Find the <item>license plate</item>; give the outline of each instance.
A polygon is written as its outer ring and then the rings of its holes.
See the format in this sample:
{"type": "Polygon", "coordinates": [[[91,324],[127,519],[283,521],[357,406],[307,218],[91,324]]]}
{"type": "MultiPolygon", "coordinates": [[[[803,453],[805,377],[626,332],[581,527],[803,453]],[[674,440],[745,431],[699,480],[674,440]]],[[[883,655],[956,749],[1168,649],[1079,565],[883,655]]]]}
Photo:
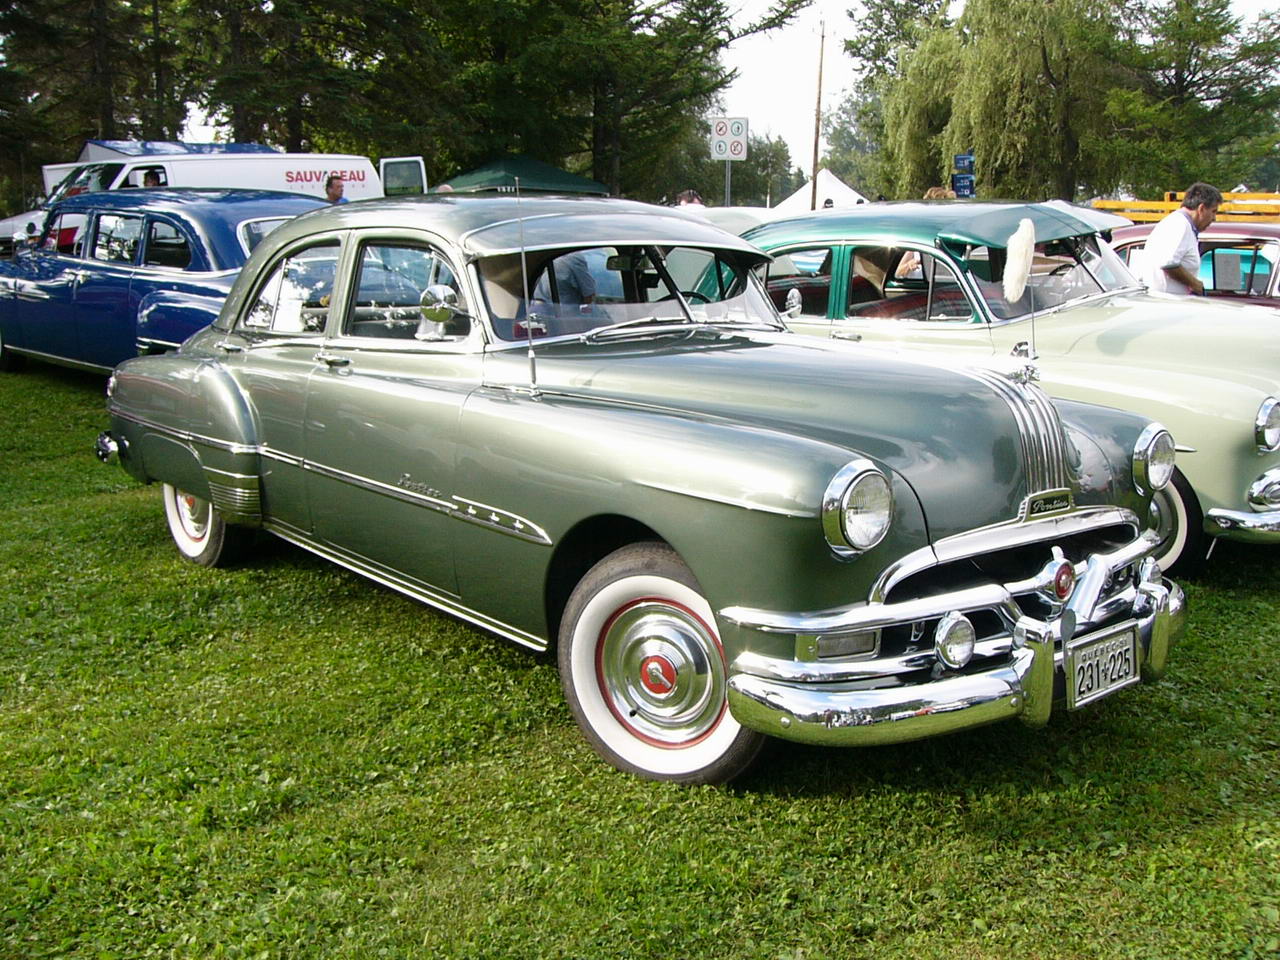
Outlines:
{"type": "Polygon", "coordinates": [[[1068,709],[1076,709],[1139,681],[1136,623],[1129,622],[1068,641],[1064,660],[1068,709]]]}

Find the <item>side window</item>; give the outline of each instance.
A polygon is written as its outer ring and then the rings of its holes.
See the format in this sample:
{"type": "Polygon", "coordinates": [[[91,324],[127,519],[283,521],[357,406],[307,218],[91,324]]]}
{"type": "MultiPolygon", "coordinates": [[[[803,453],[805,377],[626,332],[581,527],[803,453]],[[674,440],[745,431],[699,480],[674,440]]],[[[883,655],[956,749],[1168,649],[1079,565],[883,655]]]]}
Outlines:
{"type": "Polygon", "coordinates": [[[134,263],[142,230],[142,217],[111,214],[100,214],[98,219],[91,257],[96,260],[120,263],[134,263]]]}
{"type": "Polygon", "coordinates": [[[330,310],[339,247],[336,241],[297,251],[278,262],[243,316],[242,329],[287,334],[319,334],[324,331],[330,310]]]}
{"type": "Polygon", "coordinates": [[[346,332],[350,336],[430,341],[465,336],[470,328],[464,293],[451,268],[438,252],[428,247],[389,243],[368,243],[362,248],[346,332]],[[424,317],[422,310],[424,298],[432,302],[444,302],[453,314],[441,321],[424,317]]]}
{"type": "Polygon", "coordinates": [[[190,245],[185,235],[173,224],[158,220],[152,220],[148,225],[144,253],[144,265],[186,269],[190,267],[192,254],[190,245]]]}
{"type": "Polygon", "coordinates": [[[1238,243],[1207,249],[1202,255],[1199,274],[1208,289],[1229,293],[1263,295],[1267,290],[1276,256],[1276,244],[1238,243]]]}
{"type": "Polygon", "coordinates": [[[41,247],[45,252],[74,257],[84,257],[83,244],[87,217],[81,214],[63,214],[57,215],[50,220],[41,242],[41,247]]]}
{"type": "Polygon", "coordinates": [[[823,246],[789,251],[778,255],[768,267],[765,286],[771,300],[781,314],[799,304],[799,315],[826,318],[828,311],[834,248],[823,246]]]}
{"type": "Polygon", "coordinates": [[[908,249],[871,247],[858,247],[852,254],[847,312],[849,317],[865,317],[906,321],[941,321],[970,322],[973,318],[972,310],[953,268],[943,259],[927,252],[908,249]]]}

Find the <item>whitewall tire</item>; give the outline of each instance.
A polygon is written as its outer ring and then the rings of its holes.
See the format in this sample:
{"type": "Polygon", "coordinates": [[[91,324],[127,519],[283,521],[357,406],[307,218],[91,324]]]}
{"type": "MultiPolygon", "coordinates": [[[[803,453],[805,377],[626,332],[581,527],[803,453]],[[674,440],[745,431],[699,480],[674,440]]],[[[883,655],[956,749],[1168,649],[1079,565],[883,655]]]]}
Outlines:
{"type": "Polygon", "coordinates": [[[627,546],[606,557],[587,573],[571,595],[560,627],[558,659],[563,690],[577,721],[596,751],[615,767],[647,778],[692,783],[722,783],[744,771],[756,757],[766,737],[739,725],[727,707],[727,665],[712,612],[690,571],[669,547],[654,542],[627,546]]]}
{"type": "Polygon", "coordinates": [[[166,517],[170,533],[180,553],[189,560],[205,566],[223,566],[239,558],[252,536],[252,531],[227,525],[212,503],[164,483],[163,498],[166,517]]]}

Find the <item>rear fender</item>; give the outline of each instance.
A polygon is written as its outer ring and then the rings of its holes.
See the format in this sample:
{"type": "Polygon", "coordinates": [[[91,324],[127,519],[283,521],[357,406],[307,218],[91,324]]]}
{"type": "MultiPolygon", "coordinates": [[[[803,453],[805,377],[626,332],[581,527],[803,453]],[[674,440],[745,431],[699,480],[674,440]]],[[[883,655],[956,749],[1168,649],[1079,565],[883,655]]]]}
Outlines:
{"type": "Polygon", "coordinates": [[[129,472],[140,479],[168,483],[211,501],[228,522],[255,525],[261,522],[260,456],[256,421],[235,379],[217,362],[166,354],[132,359],[117,368],[108,391],[113,433],[125,440],[120,456],[129,472]]]}
{"type": "Polygon", "coordinates": [[[139,354],[173,348],[216,319],[226,296],[226,290],[210,286],[207,294],[169,290],[155,291],[142,298],[139,305],[136,333],[139,354]]]}

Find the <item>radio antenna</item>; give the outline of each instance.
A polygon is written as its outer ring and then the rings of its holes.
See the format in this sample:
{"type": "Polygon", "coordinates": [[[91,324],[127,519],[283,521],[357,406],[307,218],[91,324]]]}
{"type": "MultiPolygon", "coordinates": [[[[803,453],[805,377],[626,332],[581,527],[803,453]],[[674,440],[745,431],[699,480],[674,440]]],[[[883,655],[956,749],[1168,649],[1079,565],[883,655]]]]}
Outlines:
{"type": "Polygon", "coordinates": [[[524,323],[526,332],[531,396],[536,399],[540,396],[537,384],[536,361],[533,337],[533,322],[525,246],[520,179],[517,175],[514,179],[517,207],[517,218],[519,226],[519,238],[521,271],[525,314],[524,323]]]}

